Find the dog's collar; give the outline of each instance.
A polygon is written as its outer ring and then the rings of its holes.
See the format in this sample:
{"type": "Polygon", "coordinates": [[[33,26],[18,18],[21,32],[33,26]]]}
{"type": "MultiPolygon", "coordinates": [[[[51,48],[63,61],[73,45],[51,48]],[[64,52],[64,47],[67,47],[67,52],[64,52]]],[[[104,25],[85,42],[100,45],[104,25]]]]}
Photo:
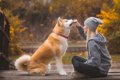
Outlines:
{"type": "Polygon", "coordinates": [[[70,38],[68,36],[61,34],[53,32],[54,33],[67,39],[70,38]]]}

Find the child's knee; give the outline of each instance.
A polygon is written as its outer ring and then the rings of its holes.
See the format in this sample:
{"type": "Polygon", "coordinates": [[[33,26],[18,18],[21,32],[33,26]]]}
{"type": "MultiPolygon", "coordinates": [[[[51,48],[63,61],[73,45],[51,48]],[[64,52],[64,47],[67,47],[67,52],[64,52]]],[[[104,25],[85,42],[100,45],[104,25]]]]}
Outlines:
{"type": "Polygon", "coordinates": [[[73,66],[76,70],[79,66],[77,59],[76,61],[77,56],[73,56],[72,61],[73,66]]]}
{"type": "Polygon", "coordinates": [[[72,59],[72,64],[74,64],[76,60],[77,56],[73,56],[72,59]]]}

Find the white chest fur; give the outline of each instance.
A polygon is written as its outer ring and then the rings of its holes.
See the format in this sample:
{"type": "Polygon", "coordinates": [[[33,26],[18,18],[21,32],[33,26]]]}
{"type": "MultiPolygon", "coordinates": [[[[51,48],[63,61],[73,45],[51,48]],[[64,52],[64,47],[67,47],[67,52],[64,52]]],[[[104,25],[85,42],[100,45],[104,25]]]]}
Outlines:
{"type": "Polygon", "coordinates": [[[68,45],[67,40],[64,41],[63,40],[60,46],[60,50],[62,55],[66,52],[68,45]]]}
{"type": "Polygon", "coordinates": [[[59,45],[61,53],[62,54],[64,54],[66,51],[68,46],[68,42],[67,39],[54,33],[52,33],[52,36],[59,40],[60,41],[60,45],[59,45]]]}

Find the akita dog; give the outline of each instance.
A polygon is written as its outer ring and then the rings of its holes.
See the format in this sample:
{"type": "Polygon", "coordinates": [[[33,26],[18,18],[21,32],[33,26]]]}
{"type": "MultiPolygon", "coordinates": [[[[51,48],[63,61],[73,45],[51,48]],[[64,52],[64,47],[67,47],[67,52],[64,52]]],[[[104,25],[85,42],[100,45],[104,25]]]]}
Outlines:
{"type": "Polygon", "coordinates": [[[50,34],[46,40],[35,52],[32,56],[26,55],[24,55],[19,58],[15,61],[15,66],[17,70],[27,71],[28,73],[32,74],[36,74],[45,75],[47,71],[51,70],[49,65],[50,61],[54,58],[56,62],[56,64],[57,70],[60,75],[67,75],[67,74],[63,68],[62,61],[62,57],[65,52],[66,52],[68,45],[67,41],[68,39],[69,33],[70,35],[70,30],[72,26],[77,25],[75,24],[79,22],[76,20],[72,20],[72,19],[70,20],[58,18],[57,23],[54,28],[52,33],[50,34]]]}

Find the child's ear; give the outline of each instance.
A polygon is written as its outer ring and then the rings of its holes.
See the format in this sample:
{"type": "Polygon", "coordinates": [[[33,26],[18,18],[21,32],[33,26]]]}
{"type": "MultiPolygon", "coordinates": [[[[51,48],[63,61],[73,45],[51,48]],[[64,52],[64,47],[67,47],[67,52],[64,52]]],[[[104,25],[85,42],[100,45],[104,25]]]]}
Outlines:
{"type": "Polygon", "coordinates": [[[61,26],[62,22],[62,20],[59,16],[57,22],[58,26],[61,26]]]}

